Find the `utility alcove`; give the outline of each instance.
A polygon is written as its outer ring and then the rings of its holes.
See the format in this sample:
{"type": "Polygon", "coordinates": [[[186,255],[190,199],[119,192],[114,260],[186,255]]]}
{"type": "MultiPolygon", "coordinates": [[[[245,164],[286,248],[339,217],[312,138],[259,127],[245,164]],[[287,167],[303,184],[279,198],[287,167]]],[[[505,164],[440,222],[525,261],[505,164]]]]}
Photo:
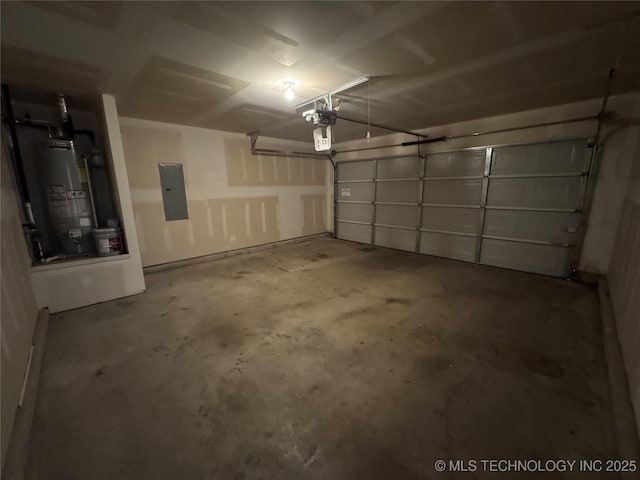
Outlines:
{"type": "Polygon", "coordinates": [[[79,100],[79,108],[73,108],[73,97],[69,98],[64,94],[39,92],[38,96],[29,95],[26,100],[13,97],[9,85],[3,85],[3,111],[8,120],[2,135],[11,142],[5,142],[13,151],[14,166],[24,218],[24,233],[33,266],[56,265],[126,254],[127,250],[120,215],[114,197],[110,157],[105,148],[102,126],[97,113],[96,102],[79,100]]]}

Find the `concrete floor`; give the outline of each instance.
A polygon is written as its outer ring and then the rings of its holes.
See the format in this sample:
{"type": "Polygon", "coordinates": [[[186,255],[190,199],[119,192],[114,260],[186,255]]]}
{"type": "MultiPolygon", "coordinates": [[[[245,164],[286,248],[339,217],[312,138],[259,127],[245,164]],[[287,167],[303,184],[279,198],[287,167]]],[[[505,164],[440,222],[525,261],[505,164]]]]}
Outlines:
{"type": "MultiPolygon", "coordinates": [[[[437,473],[433,466],[436,459],[604,459],[616,456],[596,292],[590,288],[566,281],[323,238],[255,253],[147,275],[147,293],[52,316],[34,423],[28,478],[65,480],[186,479],[395,479],[486,478],[481,473],[437,473]]],[[[539,474],[498,474],[498,478],[583,478],[583,474],[539,474]]],[[[604,472],[587,478],[613,478],[604,472]]]]}

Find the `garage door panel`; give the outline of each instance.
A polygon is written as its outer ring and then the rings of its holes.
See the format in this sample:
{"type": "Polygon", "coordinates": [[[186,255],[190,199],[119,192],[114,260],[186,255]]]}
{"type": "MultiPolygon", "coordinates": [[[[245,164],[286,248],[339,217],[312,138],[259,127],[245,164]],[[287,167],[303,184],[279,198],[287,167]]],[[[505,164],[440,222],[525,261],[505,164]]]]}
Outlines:
{"type": "Polygon", "coordinates": [[[429,155],[426,158],[425,176],[430,177],[474,176],[482,176],[484,171],[486,153],[485,149],[452,152],[429,155]]]}
{"type": "Polygon", "coordinates": [[[418,222],[418,215],[419,211],[417,206],[384,205],[377,205],[375,214],[376,218],[374,222],[387,225],[403,226],[415,228],[418,222]]]}
{"type": "Polygon", "coordinates": [[[416,239],[419,253],[560,277],[569,274],[579,225],[582,219],[583,198],[591,154],[583,140],[475,149],[456,152],[430,154],[422,160],[417,155],[338,166],[339,190],[338,201],[375,202],[375,204],[337,203],[338,237],[382,246],[410,251],[416,251],[416,239]],[[365,223],[361,224],[345,224],[341,219],[365,223]],[[341,195],[345,187],[350,195],[341,195]]]}
{"type": "Polygon", "coordinates": [[[400,181],[398,182],[378,182],[376,186],[376,201],[383,202],[413,203],[417,204],[419,200],[419,181],[408,181],[404,182],[400,181]]]}
{"type": "Polygon", "coordinates": [[[338,221],[338,238],[340,239],[353,241],[363,243],[371,243],[371,225],[366,225],[342,222],[338,221]]]}
{"type": "Polygon", "coordinates": [[[364,201],[373,202],[374,188],[373,182],[365,182],[363,183],[340,183],[338,186],[338,200],[351,201],[364,201]]]}
{"type": "Polygon", "coordinates": [[[564,142],[496,148],[493,155],[492,164],[492,174],[506,175],[531,174],[541,173],[545,174],[556,173],[580,173],[587,170],[589,157],[584,140],[572,142],[564,142]]]}
{"type": "Polygon", "coordinates": [[[357,221],[371,223],[373,215],[373,208],[372,204],[360,204],[338,203],[336,209],[337,218],[340,220],[357,221]]]}
{"type": "Polygon", "coordinates": [[[338,164],[338,172],[337,179],[338,181],[361,180],[373,180],[375,173],[375,165],[373,161],[364,161],[362,162],[347,162],[338,164]]]}
{"type": "Polygon", "coordinates": [[[380,160],[377,163],[377,178],[382,179],[413,178],[419,178],[422,173],[422,163],[420,158],[416,156],[392,159],[380,160]]]}
{"type": "Polygon", "coordinates": [[[416,237],[416,230],[410,230],[385,227],[375,227],[375,245],[409,251],[415,251],[416,237]]]}
{"type": "Polygon", "coordinates": [[[420,245],[420,253],[466,261],[473,262],[475,258],[476,244],[478,240],[476,237],[446,234],[431,232],[421,232],[420,245]]]}
{"type": "Polygon", "coordinates": [[[480,262],[484,264],[553,276],[566,276],[571,248],[490,239],[483,239],[480,262]]]}
{"type": "Polygon", "coordinates": [[[421,228],[473,234],[480,234],[481,213],[481,209],[468,208],[428,207],[423,207],[421,228]]]}
{"type": "Polygon", "coordinates": [[[491,206],[524,207],[524,208],[577,209],[580,204],[580,200],[583,187],[582,177],[552,177],[550,178],[532,178],[490,179],[489,186],[487,204],[491,206]]]}
{"type": "Polygon", "coordinates": [[[474,205],[480,205],[482,194],[482,189],[483,183],[482,179],[472,179],[468,180],[450,180],[424,181],[423,202],[427,204],[474,205]]]}
{"type": "Polygon", "coordinates": [[[580,220],[580,215],[576,213],[498,210],[488,210],[485,216],[484,235],[512,238],[524,239],[564,244],[571,244],[575,242],[576,233],[580,220]]]}

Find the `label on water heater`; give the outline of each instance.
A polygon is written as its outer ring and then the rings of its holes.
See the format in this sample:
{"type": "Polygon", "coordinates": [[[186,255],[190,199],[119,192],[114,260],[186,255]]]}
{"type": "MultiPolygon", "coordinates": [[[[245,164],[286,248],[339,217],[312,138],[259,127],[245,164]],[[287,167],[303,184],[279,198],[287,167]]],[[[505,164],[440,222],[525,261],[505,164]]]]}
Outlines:
{"type": "Polygon", "coordinates": [[[79,220],[80,227],[90,227],[91,225],[91,219],[87,217],[80,217],[79,220]]]}
{"type": "Polygon", "coordinates": [[[113,251],[120,250],[121,248],[121,244],[120,237],[111,237],[113,238],[109,238],[109,246],[112,252],[113,251]]]}
{"type": "Polygon", "coordinates": [[[47,185],[46,188],[46,195],[49,200],[66,200],[67,198],[64,185],[47,185]]]}
{"type": "Polygon", "coordinates": [[[67,198],[70,199],[85,199],[86,197],[86,192],[83,190],[68,190],[66,193],[67,198]]]}
{"type": "Polygon", "coordinates": [[[121,242],[119,236],[104,238],[99,240],[98,244],[98,249],[100,253],[108,253],[121,250],[122,246],[121,247],[121,242]]]}

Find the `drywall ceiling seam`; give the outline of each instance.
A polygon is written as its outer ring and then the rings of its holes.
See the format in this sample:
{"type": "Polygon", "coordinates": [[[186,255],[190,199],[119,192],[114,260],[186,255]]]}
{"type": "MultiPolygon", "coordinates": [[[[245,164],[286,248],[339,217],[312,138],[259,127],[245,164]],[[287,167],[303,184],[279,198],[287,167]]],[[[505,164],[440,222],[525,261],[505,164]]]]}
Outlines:
{"type": "Polygon", "coordinates": [[[434,57],[425,50],[403,34],[395,34],[394,39],[395,43],[403,49],[410,53],[422,61],[424,64],[429,65],[433,64],[435,61],[434,57]]]}
{"type": "Polygon", "coordinates": [[[416,19],[423,18],[447,6],[447,3],[435,2],[398,2],[398,3],[371,16],[363,23],[350,29],[343,35],[333,40],[329,45],[325,45],[326,53],[314,52],[299,61],[295,68],[302,70],[333,66],[334,62],[349,53],[356,51],[389,34],[394,32],[408,24],[414,23],[416,19]],[[370,31],[375,32],[372,37],[370,31]]]}
{"type": "MultiPolygon", "coordinates": [[[[262,103],[265,99],[261,87],[251,83],[244,88],[239,90],[202,113],[194,117],[194,122],[200,124],[204,124],[211,121],[240,106],[246,104],[255,104],[262,103]]],[[[259,105],[265,108],[269,108],[280,111],[284,114],[288,114],[289,112],[273,106],[277,102],[271,101],[264,105],[259,105]]],[[[282,101],[281,93],[277,98],[282,101]]],[[[277,96],[274,91],[273,97],[277,96]]]]}
{"type": "MultiPolygon", "coordinates": [[[[258,24],[248,18],[248,17],[235,14],[232,10],[226,9],[222,14],[233,20],[246,22],[248,30],[260,33],[262,35],[278,41],[286,45],[297,47],[299,44],[296,40],[286,36],[264,25],[258,23],[258,24]]],[[[202,2],[201,6],[210,13],[217,16],[221,15],[219,8],[216,4],[216,2],[202,2]]]]}
{"type": "Polygon", "coordinates": [[[219,89],[226,90],[233,90],[233,86],[223,83],[214,81],[210,79],[175,70],[165,67],[157,66],[153,68],[158,72],[172,76],[174,76],[196,82],[205,84],[219,89]]]}
{"type": "Polygon", "coordinates": [[[155,5],[153,9],[146,8],[145,2],[124,2],[116,27],[112,35],[113,40],[109,61],[105,64],[102,81],[102,90],[119,94],[125,94],[149,58],[153,55],[155,42],[162,34],[161,30],[162,18],[171,13],[177,7],[168,1],[155,5]],[[145,35],[141,35],[141,24],[144,31],[145,35]]]}
{"type": "Polygon", "coordinates": [[[435,114],[452,110],[457,108],[470,107],[495,102],[495,101],[514,97],[519,97],[536,92],[567,85],[580,81],[588,81],[602,78],[603,72],[599,69],[584,75],[574,77],[532,87],[528,87],[524,89],[505,93],[500,93],[495,95],[482,97],[477,100],[472,102],[462,101],[455,103],[451,102],[442,107],[429,109],[429,114],[435,114]]]}
{"type": "Polygon", "coordinates": [[[178,93],[178,92],[158,87],[151,87],[147,86],[144,90],[154,92],[171,97],[186,100],[201,102],[202,98],[201,97],[188,94],[184,93],[178,93]]]}
{"type": "Polygon", "coordinates": [[[101,53],[107,53],[113,40],[110,34],[104,30],[52,12],[46,12],[25,2],[2,2],[3,17],[12,18],[12,22],[2,22],[2,44],[33,51],[58,59],[64,51],[64,59],[102,69],[101,61],[102,57],[101,53]],[[25,34],[24,25],[38,25],[37,30],[25,34]],[[92,42],[77,42],[77,38],[91,38],[92,42]],[[74,49],[69,49],[68,45],[74,45],[74,49]]]}
{"type": "Polygon", "coordinates": [[[156,50],[158,54],[177,62],[185,63],[191,66],[205,70],[214,71],[225,71],[225,75],[249,83],[253,83],[255,79],[251,72],[273,72],[273,76],[284,76],[288,71],[287,67],[277,64],[272,60],[248,48],[238,44],[224,37],[205,32],[189,25],[172,19],[165,19],[163,27],[163,35],[156,41],[156,50]]]}
{"type": "Polygon", "coordinates": [[[469,61],[435,73],[425,75],[396,85],[375,93],[372,98],[376,99],[383,98],[406,91],[428,86],[435,83],[444,81],[455,77],[521,57],[576,42],[586,37],[586,32],[578,29],[571,30],[505,49],[500,52],[469,61]]]}

